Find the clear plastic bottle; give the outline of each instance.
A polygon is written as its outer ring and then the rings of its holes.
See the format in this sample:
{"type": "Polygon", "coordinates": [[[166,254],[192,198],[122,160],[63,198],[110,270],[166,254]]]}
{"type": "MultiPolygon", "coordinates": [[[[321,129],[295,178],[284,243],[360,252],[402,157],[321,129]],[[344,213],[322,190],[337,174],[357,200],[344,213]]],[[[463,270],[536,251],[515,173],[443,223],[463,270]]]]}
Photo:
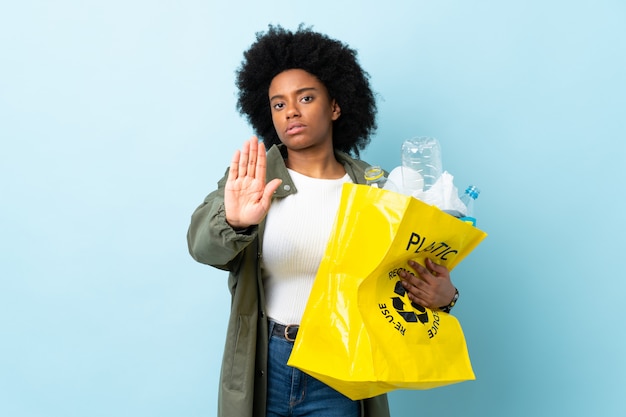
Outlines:
{"type": "Polygon", "coordinates": [[[464,193],[460,198],[466,208],[464,216],[460,217],[460,220],[470,223],[476,226],[475,209],[475,200],[479,197],[480,191],[477,187],[473,185],[469,185],[466,189],[464,193]]]}
{"type": "Polygon", "coordinates": [[[405,192],[410,194],[421,191],[427,191],[440,178],[442,171],[442,162],[440,145],[437,139],[429,137],[419,137],[405,140],[402,145],[402,184],[405,192]]]}
{"type": "Polygon", "coordinates": [[[384,174],[385,174],[383,170],[380,166],[370,166],[365,170],[364,175],[367,185],[382,189],[386,185],[387,179],[384,174]]]}

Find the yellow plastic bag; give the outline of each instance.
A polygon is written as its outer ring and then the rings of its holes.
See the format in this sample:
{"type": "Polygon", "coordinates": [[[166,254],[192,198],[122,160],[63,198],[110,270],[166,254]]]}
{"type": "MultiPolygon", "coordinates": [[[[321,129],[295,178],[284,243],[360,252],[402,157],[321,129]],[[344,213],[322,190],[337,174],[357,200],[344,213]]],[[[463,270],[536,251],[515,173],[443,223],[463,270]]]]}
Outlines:
{"type": "Polygon", "coordinates": [[[399,388],[426,389],[475,379],[461,326],[456,318],[446,313],[412,305],[399,281],[398,272],[400,268],[408,268],[407,260],[413,259],[422,264],[429,258],[451,270],[487,236],[484,232],[412,197],[363,185],[345,184],[335,225],[320,266],[301,323],[289,364],[317,378],[353,400],[373,397],[399,388]]]}

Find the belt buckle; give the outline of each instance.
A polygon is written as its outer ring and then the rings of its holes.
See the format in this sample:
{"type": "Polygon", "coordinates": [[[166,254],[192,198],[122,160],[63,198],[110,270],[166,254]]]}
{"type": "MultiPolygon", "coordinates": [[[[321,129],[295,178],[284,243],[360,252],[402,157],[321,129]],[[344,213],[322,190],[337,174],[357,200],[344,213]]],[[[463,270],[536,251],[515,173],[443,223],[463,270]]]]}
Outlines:
{"type": "Polygon", "coordinates": [[[290,338],[289,333],[289,329],[292,327],[298,327],[294,325],[286,325],[284,329],[284,336],[287,341],[294,342],[295,340],[295,338],[290,338]]]}

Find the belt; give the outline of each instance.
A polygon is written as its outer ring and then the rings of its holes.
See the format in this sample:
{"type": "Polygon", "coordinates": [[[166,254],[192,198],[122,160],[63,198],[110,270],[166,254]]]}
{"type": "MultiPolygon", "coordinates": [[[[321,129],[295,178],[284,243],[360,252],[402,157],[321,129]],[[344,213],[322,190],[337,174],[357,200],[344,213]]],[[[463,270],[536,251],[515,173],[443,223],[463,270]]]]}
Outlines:
{"type": "Polygon", "coordinates": [[[283,325],[278,323],[274,323],[272,334],[273,336],[277,336],[291,342],[295,341],[296,336],[298,331],[299,325],[283,325]]]}

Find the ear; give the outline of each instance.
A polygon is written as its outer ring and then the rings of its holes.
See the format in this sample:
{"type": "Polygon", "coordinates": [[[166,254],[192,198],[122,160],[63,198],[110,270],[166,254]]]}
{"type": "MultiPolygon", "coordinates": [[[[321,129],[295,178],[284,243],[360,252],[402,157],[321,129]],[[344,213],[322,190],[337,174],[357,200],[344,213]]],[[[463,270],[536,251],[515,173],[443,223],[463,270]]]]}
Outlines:
{"type": "Polygon", "coordinates": [[[335,121],[339,118],[341,114],[341,110],[339,105],[336,100],[333,99],[333,100],[331,104],[332,116],[332,120],[335,121]]]}

